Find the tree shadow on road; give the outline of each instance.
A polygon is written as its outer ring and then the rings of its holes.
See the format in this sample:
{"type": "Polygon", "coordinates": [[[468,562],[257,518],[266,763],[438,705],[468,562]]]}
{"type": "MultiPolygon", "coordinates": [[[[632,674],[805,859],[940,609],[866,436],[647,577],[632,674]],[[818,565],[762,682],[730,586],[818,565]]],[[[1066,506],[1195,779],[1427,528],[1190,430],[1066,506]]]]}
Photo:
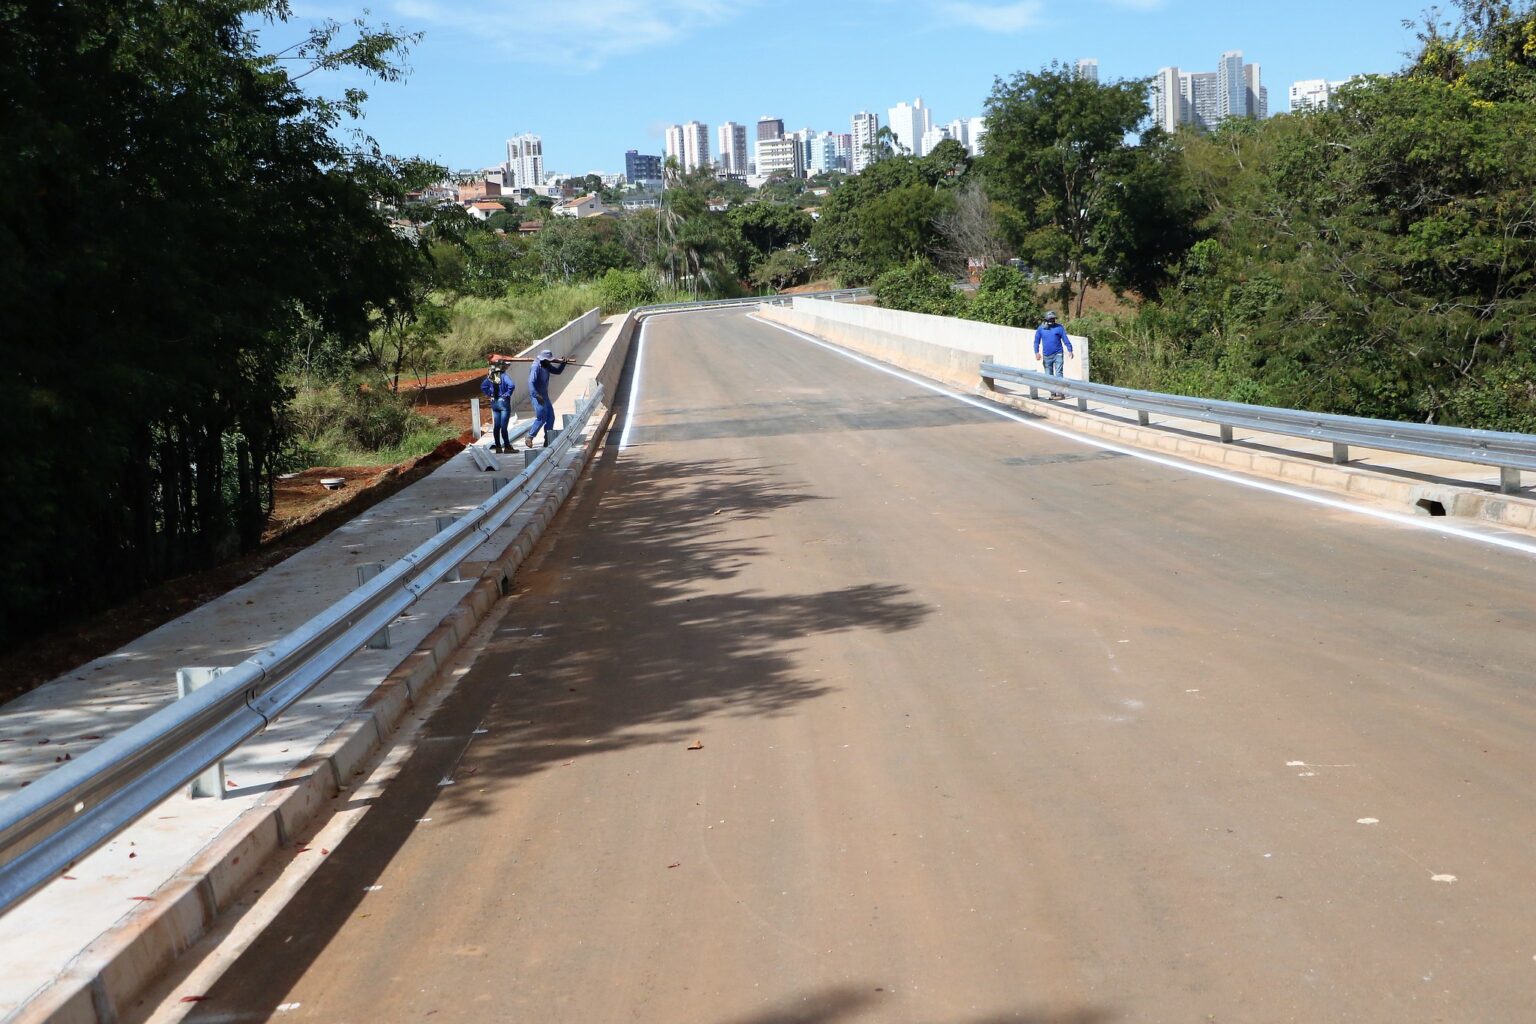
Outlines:
{"type": "MultiPolygon", "coordinates": [[[[731,1017],[719,1024],[833,1024],[860,1019],[890,1019],[902,1011],[888,1004],[895,996],[872,988],[843,985],[808,994],[795,1000],[795,1006],[781,1010],[771,1010],[746,1016],[731,1017]]],[[[1075,1008],[1071,1009],[1022,1009],[975,1017],[947,1016],[931,1024],[1110,1024],[1119,1014],[1100,1008],[1075,1008]]]]}
{"type": "Polygon", "coordinates": [[[764,539],[776,531],[771,520],[817,498],[787,478],[785,469],[752,461],[625,461],[621,466],[612,447],[585,488],[577,492],[518,578],[518,592],[489,645],[433,716],[407,764],[355,828],[198,1006],[188,1021],[271,1012],[327,946],[424,817],[431,815],[435,832],[470,817],[492,814],[498,792],[535,773],[599,754],[644,745],[680,742],[707,716],[779,716],[830,691],[826,685],[797,667],[795,654],[806,636],[851,631],[890,633],[915,628],[931,611],[900,586],[868,581],[816,592],[778,593],[742,586],[721,587],[768,554],[764,539]]]}

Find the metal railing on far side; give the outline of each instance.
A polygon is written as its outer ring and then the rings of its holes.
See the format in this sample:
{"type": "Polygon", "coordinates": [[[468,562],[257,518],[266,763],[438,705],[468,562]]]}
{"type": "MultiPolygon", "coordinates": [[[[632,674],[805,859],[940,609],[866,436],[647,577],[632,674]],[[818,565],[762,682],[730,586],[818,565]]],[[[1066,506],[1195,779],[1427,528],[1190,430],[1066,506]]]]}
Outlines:
{"type": "Polygon", "coordinates": [[[343,598],[276,642],[0,803],[0,914],[7,910],[103,844],[266,727],[439,582],[455,574],[459,565],[518,511],[584,431],[604,398],[600,383],[589,392],[553,443],[489,498],[343,598]]]}
{"type": "Polygon", "coordinates": [[[1333,463],[1348,463],[1351,446],[1493,467],[1500,470],[1500,491],[1513,494],[1521,489],[1521,471],[1536,471],[1536,435],[1473,429],[1321,413],[1159,393],[1062,378],[995,363],[981,363],[980,374],[987,387],[998,379],[1027,386],[1033,399],[1042,389],[1072,397],[1083,410],[1089,401],[1136,411],[1140,424],[1147,425],[1152,414],[1218,424],[1222,442],[1233,442],[1233,429],[1255,430],[1331,443],[1333,463]]]}

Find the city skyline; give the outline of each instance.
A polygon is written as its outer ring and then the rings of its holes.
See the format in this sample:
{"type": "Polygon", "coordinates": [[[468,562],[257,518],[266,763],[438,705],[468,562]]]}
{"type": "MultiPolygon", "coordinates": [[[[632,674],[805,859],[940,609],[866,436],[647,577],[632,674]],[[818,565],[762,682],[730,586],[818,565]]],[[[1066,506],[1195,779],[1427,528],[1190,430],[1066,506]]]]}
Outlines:
{"type": "MultiPolygon", "coordinates": [[[[722,32],[745,25],[745,15],[721,4],[711,20],[681,19],[661,32],[636,32],[620,44],[570,40],[538,49],[536,26],[521,26],[514,46],[487,42],[468,27],[414,14],[401,0],[386,0],[374,18],[426,33],[409,58],[412,74],[402,83],[372,83],[358,76],[314,76],[315,87],[332,95],[359,86],[371,93],[360,127],[389,152],[435,159],[454,169],[495,165],[503,140],[528,130],[543,137],[546,171],[575,174],[617,169],[626,149],[662,153],[666,126],[693,118],[712,127],[732,120],[748,128],[749,161],[753,160],[755,119],[766,109],[782,116],[789,126],[848,131],[850,115],[860,110],[884,116],[894,103],[921,95],[939,123],[980,115],[994,78],[1056,62],[1073,69],[1079,60],[1097,60],[1101,81],[1152,76],[1164,65],[1212,71],[1219,53],[1239,48],[1262,67],[1273,114],[1288,108],[1289,83],[1397,70],[1414,37],[1399,21],[1418,16],[1421,4],[1404,0],[1368,0],[1348,5],[1298,0],[1282,8],[1233,10],[1214,0],[1041,0],[1037,3],[911,5],[909,18],[876,17],[890,5],[855,0],[830,12],[816,8],[819,33],[797,37],[793,47],[726,48],[708,45],[722,32]],[[500,105],[462,104],[461,95],[509,93],[516,97],[510,114],[498,113],[500,105]]],[[[768,10],[755,9],[754,29],[768,39],[797,16],[792,0],[768,10]]],[[[282,48],[308,23],[303,18],[262,31],[266,46],[282,48]]],[[[658,0],[647,11],[702,7],[658,0]]],[[[299,14],[317,17],[322,11],[300,5],[299,14]]]]}

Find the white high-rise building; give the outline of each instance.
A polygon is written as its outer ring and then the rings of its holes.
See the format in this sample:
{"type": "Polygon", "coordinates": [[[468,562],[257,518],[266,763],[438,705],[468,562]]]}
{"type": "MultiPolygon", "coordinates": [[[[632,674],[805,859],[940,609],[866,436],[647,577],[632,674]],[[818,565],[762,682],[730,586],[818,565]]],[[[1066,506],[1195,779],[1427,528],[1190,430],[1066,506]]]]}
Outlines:
{"type": "Polygon", "coordinates": [[[805,166],[808,176],[844,169],[840,141],[843,137],[838,134],[830,132],[814,133],[809,134],[805,144],[806,157],[805,166]]]}
{"type": "Polygon", "coordinates": [[[710,164],[709,126],[693,120],[686,124],[670,126],[666,132],[666,158],[676,159],[682,171],[686,173],[710,164]]]}
{"type": "Polygon", "coordinates": [[[973,156],[978,157],[983,156],[985,152],[985,140],[988,130],[985,118],[979,116],[968,119],[968,148],[973,156]]]}
{"type": "Polygon", "coordinates": [[[949,126],[931,126],[924,132],[920,141],[921,154],[926,155],[933,152],[939,144],[948,139],[952,138],[949,126]]]}
{"type": "Polygon", "coordinates": [[[923,156],[922,141],[924,135],[932,126],[930,110],[924,105],[922,100],[919,96],[910,106],[904,100],[888,110],[888,123],[900,147],[912,156],[923,156]]]}
{"type": "Polygon", "coordinates": [[[734,175],[745,176],[748,172],[746,126],[728,121],[720,126],[717,131],[719,167],[722,172],[734,175]]]}
{"type": "Polygon", "coordinates": [[[851,124],[852,147],[850,169],[855,173],[862,171],[872,160],[872,150],[880,125],[878,115],[862,111],[852,115],[851,124]]]}
{"type": "Polygon", "coordinates": [[[1181,74],[1176,66],[1159,68],[1151,85],[1154,125],[1170,133],[1174,132],[1180,124],[1188,121],[1190,116],[1181,86],[1181,74]]]}
{"type": "Polygon", "coordinates": [[[766,178],[777,174],[795,178],[805,177],[804,149],[802,142],[790,136],[770,139],[760,139],[757,144],[757,175],[766,178]]]}
{"type": "Polygon", "coordinates": [[[1338,90],[1347,84],[1348,80],[1332,81],[1324,79],[1295,81],[1289,88],[1289,109],[1293,112],[1311,109],[1325,109],[1332,105],[1338,90]]]}
{"type": "Polygon", "coordinates": [[[1084,58],[1077,61],[1075,67],[1077,78],[1099,82],[1099,62],[1097,58],[1084,58]]]}
{"type": "Polygon", "coordinates": [[[541,137],[530,133],[526,133],[507,140],[507,160],[504,166],[504,183],[508,188],[541,186],[546,182],[541,137]]]}

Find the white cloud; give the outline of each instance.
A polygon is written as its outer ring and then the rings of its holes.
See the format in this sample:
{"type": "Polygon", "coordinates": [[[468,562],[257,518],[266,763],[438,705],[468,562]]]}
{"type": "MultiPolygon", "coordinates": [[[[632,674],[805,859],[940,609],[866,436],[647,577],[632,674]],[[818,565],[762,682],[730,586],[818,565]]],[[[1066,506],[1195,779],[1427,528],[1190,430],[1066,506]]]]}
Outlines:
{"type": "Polygon", "coordinates": [[[485,0],[472,6],[453,0],[395,0],[393,7],[406,29],[427,31],[444,30],[471,36],[511,52],[513,59],[579,71],[592,71],[613,59],[667,45],[702,30],[718,26],[745,12],[757,0],[585,0],[578,4],[554,4],[513,0],[485,0]]]}
{"type": "Polygon", "coordinates": [[[945,17],[955,22],[995,32],[1018,32],[1035,27],[1040,23],[1043,6],[1042,0],[1016,0],[1010,3],[992,4],[973,2],[966,0],[952,0],[940,4],[938,10],[945,17]]]}
{"type": "Polygon", "coordinates": [[[1166,7],[1166,0],[1105,0],[1110,5],[1118,8],[1136,11],[1155,11],[1166,7]]]}

